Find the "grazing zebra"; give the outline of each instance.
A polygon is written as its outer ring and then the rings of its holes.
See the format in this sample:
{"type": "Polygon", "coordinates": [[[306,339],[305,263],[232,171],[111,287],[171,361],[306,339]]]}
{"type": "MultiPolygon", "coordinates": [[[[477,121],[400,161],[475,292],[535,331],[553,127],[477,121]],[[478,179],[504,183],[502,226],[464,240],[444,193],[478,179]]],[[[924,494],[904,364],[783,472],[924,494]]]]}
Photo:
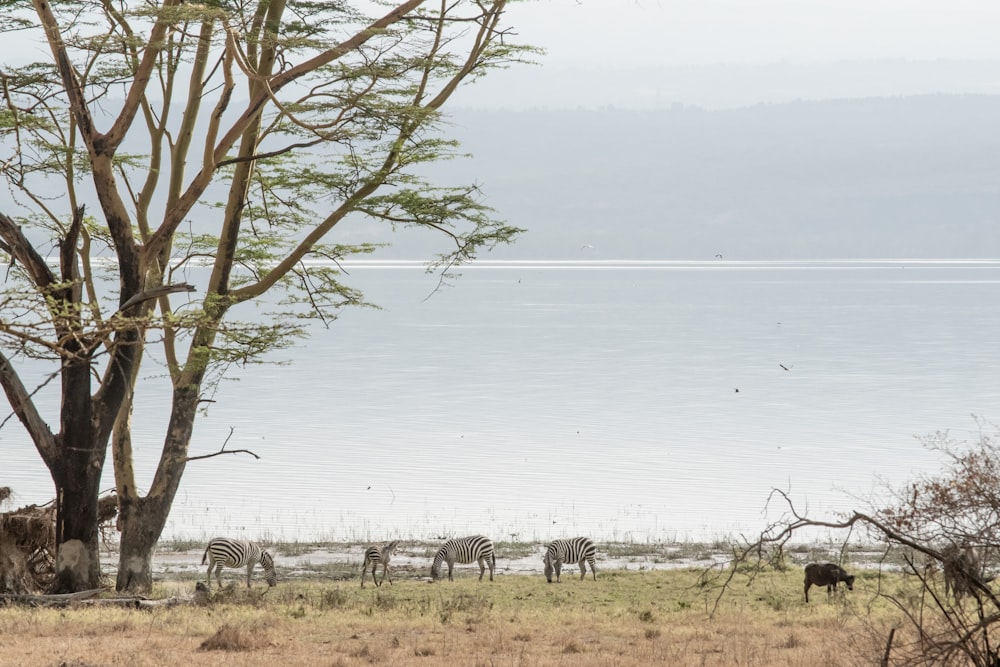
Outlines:
{"type": "Polygon", "coordinates": [[[363,564],[361,572],[361,587],[363,588],[367,569],[370,563],[372,578],[378,588],[388,576],[389,583],[392,584],[389,565],[391,557],[395,552],[399,542],[395,540],[379,546],[375,545],[369,546],[366,550],[363,564]],[[375,575],[376,570],[379,563],[383,565],[383,575],[382,580],[376,580],[375,575]]]}
{"type": "Polygon", "coordinates": [[[456,562],[463,564],[471,563],[477,560],[480,567],[480,582],[488,565],[490,572],[490,581],[493,581],[496,561],[493,544],[490,539],[480,535],[458,538],[453,538],[444,543],[435,556],[431,570],[432,581],[436,581],[441,578],[441,564],[446,561],[448,568],[448,579],[453,581],[453,567],[456,562]]]}
{"type": "Polygon", "coordinates": [[[227,538],[213,538],[208,544],[203,555],[202,566],[208,561],[208,583],[210,587],[212,569],[215,568],[217,581],[221,588],[221,571],[224,566],[232,568],[246,567],[247,573],[247,587],[251,587],[251,576],[253,568],[257,563],[261,564],[265,572],[265,579],[269,587],[276,585],[277,581],[272,555],[255,543],[227,538]]]}
{"type": "Polygon", "coordinates": [[[592,540],[586,537],[577,537],[568,539],[557,539],[548,545],[543,561],[545,566],[544,571],[548,583],[552,583],[553,570],[556,577],[556,582],[560,582],[561,567],[563,563],[578,563],[581,571],[581,580],[585,579],[586,569],[586,563],[589,563],[594,580],[596,581],[596,570],[595,566],[596,548],[592,540]]]}

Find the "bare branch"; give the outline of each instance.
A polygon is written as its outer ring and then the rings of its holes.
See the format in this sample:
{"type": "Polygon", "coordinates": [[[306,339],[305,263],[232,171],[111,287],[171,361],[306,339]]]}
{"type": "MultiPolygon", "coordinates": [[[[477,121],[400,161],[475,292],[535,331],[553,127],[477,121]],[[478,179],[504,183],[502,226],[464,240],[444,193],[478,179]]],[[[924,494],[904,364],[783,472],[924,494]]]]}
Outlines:
{"type": "Polygon", "coordinates": [[[243,453],[248,454],[259,460],[261,457],[250,450],[244,449],[238,449],[236,450],[221,450],[217,452],[205,455],[191,456],[185,458],[185,461],[192,461],[210,458],[226,454],[232,454],[243,453]]]}
{"type": "Polygon", "coordinates": [[[226,450],[226,446],[234,433],[234,429],[232,426],[228,435],[218,452],[204,455],[192,456],[186,457],[184,461],[191,461],[211,458],[225,454],[232,454],[243,453],[248,454],[259,460],[261,457],[255,453],[246,449],[226,450]]]}

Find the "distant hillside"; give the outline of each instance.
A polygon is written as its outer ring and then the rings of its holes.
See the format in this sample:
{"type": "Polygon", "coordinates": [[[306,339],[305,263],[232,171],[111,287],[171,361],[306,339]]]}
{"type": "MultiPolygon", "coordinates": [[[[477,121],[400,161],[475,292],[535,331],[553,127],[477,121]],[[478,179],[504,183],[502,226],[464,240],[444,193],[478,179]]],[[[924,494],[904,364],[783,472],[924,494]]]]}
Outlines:
{"type": "MultiPolygon", "coordinates": [[[[710,258],[720,253],[729,258],[1000,257],[1000,96],[934,96],[785,103],[713,112],[683,107],[662,111],[461,111],[452,116],[454,134],[474,157],[436,165],[431,175],[442,182],[478,182],[503,219],[530,230],[517,245],[498,251],[497,258],[710,258]]],[[[413,257],[425,249],[420,239],[383,255],[413,257]]]]}
{"type": "Polygon", "coordinates": [[[682,66],[665,66],[652,62],[645,65],[624,67],[562,66],[544,60],[544,65],[519,67],[492,72],[474,85],[460,88],[451,106],[484,109],[596,109],[612,105],[620,109],[663,109],[679,103],[710,109],[734,109],[761,103],[777,103],[873,97],[899,97],[938,94],[997,94],[1000,60],[866,60],[802,63],[784,62],[682,66]]]}

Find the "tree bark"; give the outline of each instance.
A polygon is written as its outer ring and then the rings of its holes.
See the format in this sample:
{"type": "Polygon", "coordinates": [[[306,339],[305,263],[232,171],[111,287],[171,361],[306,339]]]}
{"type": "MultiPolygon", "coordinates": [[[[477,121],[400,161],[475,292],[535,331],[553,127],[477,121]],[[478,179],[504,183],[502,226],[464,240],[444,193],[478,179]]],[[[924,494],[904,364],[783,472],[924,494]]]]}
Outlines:
{"type": "Polygon", "coordinates": [[[65,464],[61,463],[52,471],[57,487],[57,553],[54,593],[68,593],[101,587],[98,521],[98,500],[102,468],[89,465],[78,465],[72,462],[79,456],[72,452],[67,452],[65,464]]]}
{"type": "Polygon", "coordinates": [[[56,526],[57,553],[54,593],[68,593],[100,587],[99,522],[99,494],[106,449],[96,434],[93,422],[93,403],[90,392],[90,369],[89,360],[63,363],[62,373],[61,434],[58,439],[59,456],[49,464],[57,495],[56,526]]]}
{"type": "Polygon", "coordinates": [[[186,465],[188,448],[192,434],[202,373],[197,373],[191,383],[175,390],[171,417],[162,455],[149,492],[145,497],[139,497],[133,489],[119,487],[119,506],[121,531],[118,574],[116,584],[117,591],[147,594],[152,590],[152,555],[167,520],[186,465]]]}
{"type": "Polygon", "coordinates": [[[119,563],[116,582],[116,590],[120,592],[129,592],[147,594],[152,590],[153,581],[152,566],[152,555],[161,530],[152,530],[149,523],[144,522],[144,503],[142,499],[120,502],[120,518],[121,532],[119,544],[119,563]]]}

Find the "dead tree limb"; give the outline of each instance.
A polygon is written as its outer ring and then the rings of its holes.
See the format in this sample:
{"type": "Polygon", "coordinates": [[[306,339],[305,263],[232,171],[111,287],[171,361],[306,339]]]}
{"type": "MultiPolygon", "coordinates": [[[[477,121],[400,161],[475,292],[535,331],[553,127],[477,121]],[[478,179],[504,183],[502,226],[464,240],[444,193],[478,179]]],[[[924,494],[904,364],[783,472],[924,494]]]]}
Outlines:
{"type": "Polygon", "coordinates": [[[219,451],[209,454],[186,457],[187,462],[210,458],[225,454],[232,454],[243,453],[248,454],[259,460],[261,457],[252,451],[247,449],[227,450],[226,447],[234,432],[234,428],[231,426],[229,434],[223,443],[219,451]]]}
{"type": "Polygon", "coordinates": [[[250,450],[244,449],[238,449],[236,450],[222,450],[209,454],[187,457],[187,461],[192,461],[210,458],[225,454],[234,454],[243,453],[248,454],[259,460],[261,457],[250,450]]]}
{"type": "Polygon", "coordinates": [[[65,594],[51,594],[47,595],[35,594],[4,594],[0,595],[0,602],[5,603],[14,603],[25,604],[35,606],[66,606],[72,603],[90,599],[101,593],[107,589],[101,588],[87,590],[65,594]]]}

